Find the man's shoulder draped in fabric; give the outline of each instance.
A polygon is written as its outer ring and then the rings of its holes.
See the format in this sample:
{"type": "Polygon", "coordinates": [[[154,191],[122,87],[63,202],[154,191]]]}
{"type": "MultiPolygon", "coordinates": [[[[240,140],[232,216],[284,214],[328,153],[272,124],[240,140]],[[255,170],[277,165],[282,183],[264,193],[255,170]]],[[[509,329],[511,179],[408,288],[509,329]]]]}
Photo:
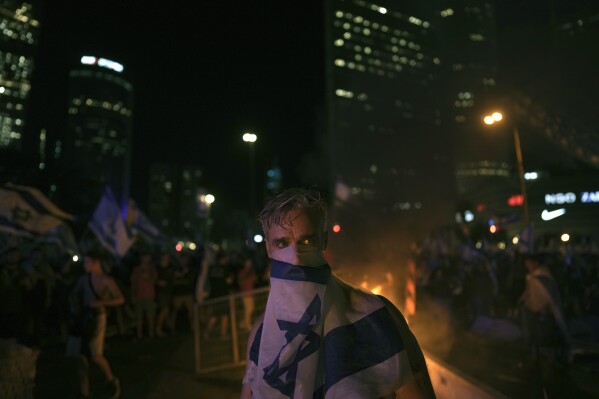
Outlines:
{"type": "Polygon", "coordinates": [[[271,289],[263,322],[257,332],[249,350],[249,360],[248,374],[245,379],[251,386],[254,397],[283,398],[371,398],[382,397],[394,392],[412,376],[404,344],[397,330],[397,326],[385,303],[377,296],[347,285],[332,275],[328,265],[317,267],[304,267],[273,261],[271,276],[271,289]]]}

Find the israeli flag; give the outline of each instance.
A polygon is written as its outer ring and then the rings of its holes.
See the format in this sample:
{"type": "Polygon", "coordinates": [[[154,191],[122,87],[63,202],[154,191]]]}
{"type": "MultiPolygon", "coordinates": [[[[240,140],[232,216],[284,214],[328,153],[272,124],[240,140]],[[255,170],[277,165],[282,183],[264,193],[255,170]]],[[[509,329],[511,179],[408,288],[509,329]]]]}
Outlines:
{"type": "Polygon", "coordinates": [[[249,366],[244,382],[250,384],[254,398],[288,398],[303,399],[326,398],[379,398],[393,393],[411,377],[412,373],[405,348],[394,320],[382,300],[375,295],[347,285],[332,274],[329,266],[311,267],[297,266],[272,260],[271,289],[267,304],[264,320],[250,348],[249,366]]]}
{"type": "Polygon", "coordinates": [[[112,254],[120,258],[124,256],[132,245],[133,241],[122,218],[119,206],[111,190],[107,186],[88,226],[103,246],[112,254]]]}
{"type": "Polygon", "coordinates": [[[167,239],[162,233],[141,210],[134,201],[130,199],[129,203],[128,218],[128,223],[132,230],[134,235],[141,235],[151,241],[162,244],[167,243],[167,239]]]}
{"type": "Polygon", "coordinates": [[[74,220],[73,216],[61,210],[36,188],[8,183],[0,189],[0,231],[4,231],[15,235],[28,236],[42,235],[47,234],[55,228],[65,223],[74,220]]]}

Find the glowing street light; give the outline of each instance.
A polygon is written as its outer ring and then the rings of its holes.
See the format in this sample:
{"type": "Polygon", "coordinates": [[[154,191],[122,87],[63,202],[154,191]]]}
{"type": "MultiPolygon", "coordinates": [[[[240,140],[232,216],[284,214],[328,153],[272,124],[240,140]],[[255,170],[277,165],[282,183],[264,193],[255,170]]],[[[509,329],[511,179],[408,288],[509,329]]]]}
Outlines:
{"type": "Polygon", "coordinates": [[[257,135],[252,133],[244,133],[242,137],[244,142],[253,143],[257,141],[257,135]]]}
{"type": "Polygon", "coordinates": [[[243,134],[242,138],[244,142],[248,143],[249,149],[250,174],[250,191],[249,189],[250,197],[250,214],[253,214],[255,207],[254,203],[255,199],[255,182],[254,184],[255,176],[254,148],[254,144],[257,140],[257,135],[253,133],[247,132],[243,134]]]}
{"type": "Polygon", "coordinates": [[[215,201],[215,196],[211,194],[200,194],[197,198],[200,204],[201,208],[205,210],[205,214],[199,217],[205,218],[204,227],[204,242],[205,249],[209,243],[210,230],[212,222],[211,215],[211,206],[215,201]]]}
{"type": "MultiPolygon", "coordinates": [[[[513,130],[514,142],[515,146],[518,168],[521,192],[523,199],[524,219],[524,223],[526,227],[528,225],[530,220],[529,215],[528,200],[527,196],[526,187],[523,164],[523,160],[520,139],[519,132],[517,127],[514,123],[513,130]]],[[[504,116],[499,112],[494,112],[489,115],[484,116],[483,120],[486,125],[492,125],[502,121],[504,116]]]]}

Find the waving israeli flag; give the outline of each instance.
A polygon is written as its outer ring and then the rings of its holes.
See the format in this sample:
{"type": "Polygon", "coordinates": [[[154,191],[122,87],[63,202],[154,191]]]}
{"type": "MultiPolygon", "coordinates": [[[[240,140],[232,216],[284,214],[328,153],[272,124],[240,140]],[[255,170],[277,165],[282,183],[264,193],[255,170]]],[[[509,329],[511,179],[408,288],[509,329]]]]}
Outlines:
{"type": "Polygon", "coordinates": [[[404,345],[391,314],[381,299],[372,294],[347,285],[332,274],[329,266],[312,267],[296,266],[273,259],[271,275],[271,289],[267,304],[264,320],[250,348],[249,366],[244,382],[249,383],[255,398],[293,398],[300,399],[327,398],[379,398],[393,393],[411,377],[412,373],[404,345]]]}
{"type": "Polygon", "coordinates": [[[117,202],[111,190],[107,187],[88,225],[101,244],[111,253],[119,258],[124,256],[132,245],[133,240],[128,231],[123,219],[117,202]]]}
{"type": "Polygon", "coordinates": [[[57,227],[65,223],[74,220],[73,216],[61,210],[36,188],[8,183],[0,189],[0,231],[4,231],[15,235],[28,236],[43,235],[48,233],[57,227]]]}
{"type": "Polygon", "coordinates": [[[161,231],[156,227],[141,209],[137,206],[136,202],[131,199],[129,201],[129,207],[127,217],[127,224],[131,227],[133,235],[140,235],[152,242],[159,244],[166,244],[168,241],[161,231]]]}

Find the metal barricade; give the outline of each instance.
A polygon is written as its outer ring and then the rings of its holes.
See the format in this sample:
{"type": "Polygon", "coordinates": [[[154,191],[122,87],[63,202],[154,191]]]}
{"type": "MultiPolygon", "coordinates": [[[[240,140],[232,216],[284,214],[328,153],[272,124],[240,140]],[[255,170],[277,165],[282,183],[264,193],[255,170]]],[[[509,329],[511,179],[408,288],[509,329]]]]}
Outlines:
{"type": "Polygon", "coordinates": [[[269,287],[265,287],[248,292],[234,294],[205,301],[201,303],[195,303],[194,314],[195,367],[198,374],[216,371],[245,365],[247,341],[249,336],[248,320],[250,326],[258,316],[265,311],[269,287]]]}

